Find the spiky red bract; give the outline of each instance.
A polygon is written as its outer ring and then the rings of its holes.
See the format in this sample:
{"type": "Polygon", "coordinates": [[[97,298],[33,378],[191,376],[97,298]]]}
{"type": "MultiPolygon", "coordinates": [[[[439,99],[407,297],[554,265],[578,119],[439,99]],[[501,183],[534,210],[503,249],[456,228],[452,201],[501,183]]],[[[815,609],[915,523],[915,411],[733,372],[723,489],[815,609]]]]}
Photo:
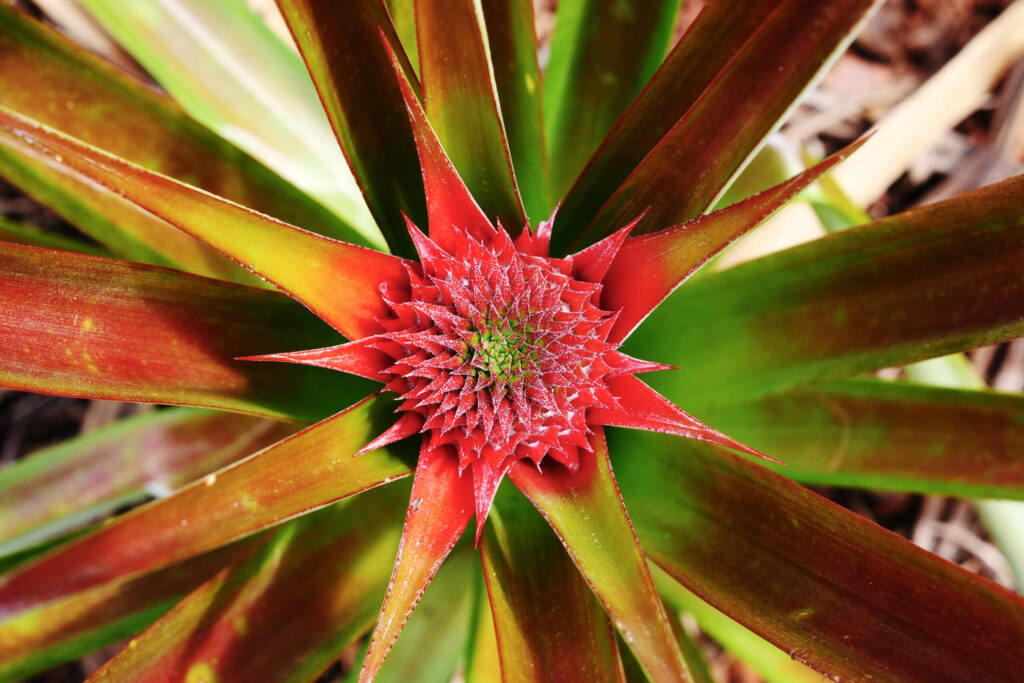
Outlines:
{"type": "Polygon", "coordinates": [[[587,413],[590,408],[619,406],[605,383],[607,373],[624,362],[607,337],[615,317],[597,307],[601,285],[574,278],[572,259],[553,259],[541,254],[547,251],[545,236],[523,231],[514,243],[504,230],[493,230],[483,241],[462,230],[455,230],[452,252],[421,236],[416,241],[422,265],[409,268],[411,297],[404,301],[389,301],[394,317],[380,321],[386,332],[366,342],[387,353],[395,362],[387,371],[387,388],[401,396],[401,409],[423,416],[424,449],[454,446],[461,470],[472,469],[479,522],[485,517],[498,483],[514,461],[530,458],[537,465],[546,455],[573,469],[578,468],[580,448],[589,452],[587,413]]]}
{"type": "Polygon", "coordinates": [[[546,456],[575,471],[583,453],[592,453],[591,437],[593,425],[617,425],[665,432],[703,439],[754,452],[706,427],[630,376],[634,373],[664,369],[662,365],[633,359],[619,352],[609,337],[617,314],[601,309],[602,280],[626,238],[631,226],[580,253],[563,259],[548,256],[549,221],[512,239],[502,228],[476,222],[471,231],[449,223],[440,233],[445,237],[437,241],[408,226],[421,261],[406,263],[409,287],[379,289],[391,314],[377,319],[380,332],[338,347],[264,357],[317,365],[377,379],[399,397],[400,420],[365,447],[363,453],[422,431],[424,453],[450,452],[457,460],[459,475],[472,476],[478,536],[500,481],[516,461],[529,460],[538,467],[546,456]]]}

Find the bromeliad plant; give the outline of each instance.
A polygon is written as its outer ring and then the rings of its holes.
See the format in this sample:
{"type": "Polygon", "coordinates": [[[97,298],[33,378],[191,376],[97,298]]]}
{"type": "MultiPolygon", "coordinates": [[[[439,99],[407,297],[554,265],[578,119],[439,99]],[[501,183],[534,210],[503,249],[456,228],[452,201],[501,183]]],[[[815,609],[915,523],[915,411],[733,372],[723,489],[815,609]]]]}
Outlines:
{"type": "Polygon", "coordinates": [[[842,48],[873,6],[869,0],[711,2],[665,58],[678,2],[562,2],[542,92],[530,1],[283,1],[279,3],[370,213],[363,212],[326,147],[312,143],[321,120],[295,117],[314,92],[286,51],[234,1],[87,2],[88,6],[192,113],[273,164],[278,175],[190,119],[173,104],[15,11],[0,8],[0,172],[83,229],[99,248],[0,226],[0,382],[20,390],[210,408],[231,413],[170,409],[120,423],[0,470],[0,527],[9,571],[0,581],[0,676],[13,679],[148,627],[96,674],[96,680],[310,680],[371,629],[359,679],[446,680],[460,664],[467,680],[624,680],[686,680],[703,675],[665,611],[647,562],[670,597],[685,587],[797,659],[838,679],[1004,681],[1021,671],[1024,611],[1020,598],[846,512],[791,480],[978,496],[1023,497],[1021,398],[844,377],[1016,337],[1024,330],[1024,180],[1019,178],[678,286],[704,264],[792,198],[842,157],[834,157],[777,186],[714,212],[715,201],[804,89],[842,48]],[[248,108],[216,68],[248,51],[243,89],[277,83],[283,90],[248,108]],[[174,492],[84,533],[72,530],[156,482],[174,492]],[[147,24],[162,19],[190,28],[189,40],[223,39],[214,67],[194,61],[203,51],[147,24]],[[705,423],[791,464],[766,467],[756,452],[705,423]]]}

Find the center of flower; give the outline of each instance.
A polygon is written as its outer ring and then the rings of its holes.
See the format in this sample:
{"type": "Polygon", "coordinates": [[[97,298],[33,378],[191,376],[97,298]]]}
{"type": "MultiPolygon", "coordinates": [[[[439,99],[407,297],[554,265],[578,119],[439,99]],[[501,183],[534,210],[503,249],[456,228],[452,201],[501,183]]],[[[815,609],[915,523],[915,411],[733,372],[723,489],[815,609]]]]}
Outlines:
{"type": "Polygon", "coordinates": [[[616,346],[606,340],[613,318],[596,305],[601,286],[573,278],[572,261],[544,256],[537,240],[526,231],[515,243],[499,229],[493,243],[486,244],[459,230],[450,250],[428,241],[419,267],[409,267],[410,298],[390,303],[394,318],[380,321],[386,330],[377,346],[393,359],[388,388],[401,396],[401,409],[420,414],[428,447],[455,447],[462,467],[483,462],[494,472],[503,473],[513,461],[528,458],[537,463],[549,456],[573,468],[579,461],[578,449],[590,450],[586,413],[592,407],[615,403],[604,382],[616,346]]]}
{"type": "Polygon", "coordinates": [[[519,320],[501,321],[497,326],[474,332],[469,336],[466,361],[480,372],[478,376],[487,377],[502,384],[522,382],[537,360],[538,350],[529,348],[528,332],[519,320]]]}

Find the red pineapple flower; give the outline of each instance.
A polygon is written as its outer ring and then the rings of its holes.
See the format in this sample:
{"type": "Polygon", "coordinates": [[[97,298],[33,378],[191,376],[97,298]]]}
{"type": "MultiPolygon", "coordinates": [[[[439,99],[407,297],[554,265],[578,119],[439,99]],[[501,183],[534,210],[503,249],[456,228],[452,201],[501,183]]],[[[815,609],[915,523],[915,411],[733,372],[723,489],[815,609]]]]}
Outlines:
{"type": "MultiPolygon", "coordinates": [[[[465,678],[622,680],[617,630],[650,681],[690,680],[662,599],[684,606],[700,597],[800,660],[835,677],[917,678],[956,671],[963,680],[1008,678],[1019,669],[1020,602],[737,455],[623,433],[611,460],[604,425],[666,432],[748,450],[683,413],[634,375],[665,367],[629,358],[617,350],[636,329],[635,353],[675,360],[682,368],[662,375],[666,394],[793,453],[809,467],[792,477],[850,484],[887,474],[871,456],[973,435],[939,430],[932,412],[1005,421],[1017,408],[1010,397],[960,396],[842,378],[1018,335],[1021,310],[1014,298],[1023,189],[1020,177],[936,207],[896,216],[708,278],[664,301],[692,273],[839,162],[841,153],[774,187],[712,212],[719,194],[875,3],[871,2],[708,4],[603,142],[596,138],[626,102],[594,90],[590,56],[673,21],[674,12],[655,12],[630,26],[585,15],[580,30],[557,30],[546,82],[537,66],[529,3],[416,1],[414,12],[389,15],[385,2],[280,1],[372,216],[364,236],[128,79],[117,81],[10,10],[0,10],[0,155],[5,175],[58,201],[115,253],[174,265],[212,278],[140,263],[7,244],[0,258],[0,382],[15,389],[210,407],[258,417],[163,411],[24,460],[0,486],[14,494],[15,548],[63,531],[93,505],[92,486],[73,486],[72,513],[41,527],[32,509],[103,463],[140,473],[153,460],[125,461],[142,443],[177,463],[181,445],[211,461],[250,451],[252,429],[271,440],[262,417],[315,423],[72,541],[24,549],[39,556],[0,575],[0,677],[80,652],[155,614],[174,595],[202,583],[97,674],[97,679],[203,678],[280,680],[312,676],[361,634],[388,587],[360,677],[372,680],[426,587],[476,515],[480,565],[461,547],[423,616],[430,638],[407,638],[406,663],[455,671],[454,647],[468,634],[465,678]],[[378,381],[376,393],[354,378],[234,360],[239,356],[335,344],[340,333],[347,344],[261,357],[318,365],[378,381]],[[412,95],[414,68],[386,53],[416,37],[420,95],[412,95]],[[223,281],[252,281],[216,253],[220,251],[292,297],[223,281]],[[974,302],[973,275],[1007,295],[974,302]],[[565,197],[556,223],[522,227],[548,214],[554,195],[565,197]],[[457,175],[420,109],[421,100],[463,178],[457,175]],[[814,415],[806,435],[776,425],[814,415]],[[877,416],[900,438],[879,444],[877,416]],[[632,233],[626,224],[649,204],[650,212],[632,233]],[[391,254],[354,245],[387,242],[391,254]],[[647,562],[667,570],[658,586],[647,562]],[[388,484],[415,471],[411,486],[388,484]],[[87,143],[127,153],[123,160],[87,143]]],[[[1008,465],[949,480],[950,460],[921,459],[896,482],[914,489],[1004,487],[1008,465]]],[[[337,187],[316,165],[294,177],[332,207],[337,187]]],[[[638,87],[643,59],[618,71],[621,94],[638,87]]],[[[664,52],[666,31],[635,43],[648,57],[664,52]]],[[[121,481],[103,484],[107,503],[128,490],[121,481]]],[[[192,459],[170,471],[191,478],[192,459]]]]}
{"type": "MultiPolygon", "coordinates": [[[[757,455],[761,454],[704,425],[632,375],[669,367],[632,358],[616,350],[631,328],[672,289],[628,290],[620,279],[652,245],[643,243],[614,268],[635,221],[587,249],[562,259],[549,257],[550,219],[531,232],[528,226],[515,238],[489,221],[455,170],[399,71],[421,163],[428,207],[429,237],[406,221],[420,262],[402,261],[406,278],[390,276],[380,281],[369,310],[380,311],[360,337],[340,346],[253,358],[301,363],[334,369],[381,381],[400,399],[398,421],[359,452],[364,453],[422,432],[423,436],[402,543],[390,587],[364,664],[361,680],[372,679],[436,569],[458,539],[475,512],[477,542],[500,481],[522,460],[530,461],[542,479],[558,485],[560,472],[588,478],[598,465],[597,451],[604,451],[603,425],[645,429],[713,442],[757,455]],[[602,306],[607,293],[618,303],[626,290],[640,297],[626,316],[602,306]],[[615,280],[611,293],[604,287],[608,278],[615,280]]],[[[671,638],[664,616],[654,619],[665,643],[671,638]]],[[[520,487],[528,475],[521,471],[512,477],[520,487]]]]}
{"type": "Polygon", "coordinates": [[[606,425],[630,427],[700,439],[762,455],[697,421],[631,375],[640,372],[668,369],[665,365],[634,359],[616,350],[625,333],[616,327],[619,312],[601,309],[603,283],[636,221],[580,252],[562,259],[549,257],[550,219],[531,232],[528,225],[515,239],[483,214],[441,147],[400,70],[396,67],[417,141],[426,192],[430,225],[430,237],[406,220],[420,262],[403,261],[408,282],[383,281],[378,288],[389,315],[376,317],[378,331],[343,345],[325,349],[270,355],[259,359],[291,361],[335,369],[378,380],[400,397],[400,420],[359,452],[367,452],[423,431],[420,463],[444,458],[457,463],[458,478],[471,480],[478,539],[500,481],[516,461],[528,459],[541,470],[545,457],[575,473],[584,457],[593,454],[594,429],[606,425]]]}
{"type": "Polygon", "coordinates": [[[607,339],[614,318],[596,306],[601,286],[577,279],[571,261],[547,258],[547,226],[535,236],[525,229],[514,244],[505,231],[492,229],[476,236],[455,227],[451,232],[451,252],[411,229],[422,267],[409,267],[411,297],[403,301],[388,301],[395,317],[380,321],[387,332],[363,342],[388,354],[395,363],[381,374],[389,390],[401,395],[407,428],[424,431],[424,450],[456,449],[460,472],[471,468],[479,532],[498,484],[513,461],[528,458],[538,466],[546,455],[575,470],[579,466],[578,449],[589,450],[587,411],[619,404],[605,383],[612,367],[624,367],[626,360],[607,339]]]}
{"type": "Polygon", "coordinates": [[[581,453],[592,453],[592,425],[621,424],[698,436],[747,450],[739,444],[703,426],[668,404],[657,406],[633,384],[616,380],[637,372],[664,369],[668,366],[633,359],[616,350],[618,343],[608,339],[617,316],[600,308],[601,281],[632,225],[590,249],[562,260],[547,256],[551,222],[542,223],[535,234],[526,229],[513,241],[505,231],[480,221],[472,231],[453,225],[445,231],[444,247],[409,225],[421,262],[406,265],[410,287],[393,298],[385,286],[381,292],[393,315],[378,320],[383,331],[318,355],[317,363],[353,370],[349,364],[364,359],[358,373],[384,381],[387,389],[401,396],[400,411],[406,411],[393,428],[366,447],[364,452],[420,431],[424,433],[423,453],[455,452],[460,476],[469,468],[473,482],[478,538],[498,485],[514,461],[529,459],[539,468],[546,455],[572,471],[579,469],[581,453]]]}

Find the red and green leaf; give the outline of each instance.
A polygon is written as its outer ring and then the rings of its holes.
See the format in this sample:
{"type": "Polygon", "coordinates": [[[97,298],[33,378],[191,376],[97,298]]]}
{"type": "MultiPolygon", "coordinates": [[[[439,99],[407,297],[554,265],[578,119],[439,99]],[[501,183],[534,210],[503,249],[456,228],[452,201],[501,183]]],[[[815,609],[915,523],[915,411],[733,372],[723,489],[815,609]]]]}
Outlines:
{"type": "Polygon", "coordinates": [[[622,674],[613,630],[599,603],[545,520],[517,490],[506,485],[499,489],[481,539],[480,550],[502,668],[502,681],[526,683],[553,680],[622,681],[622,674]]]}
{"type": "Polygon", "coordinates": [[[80,527],[126,504],[143,500],[151,494],[163,495],[295,432],[296,426],[241,415],[174,408],[132,417],[35,453],[0,469],[0,553],[5,553],[80,527]]]}
{"type": "MultiPolygon", "coordinates": [[[[352,228],[322,234],[379,248],[385,245],[362,199],[301,58],[281,40],[244,0],[171,0],[81,0],[90,13],[193,118],[276,171],[289,182],[323,204],[352,228]]],[[[295,223],[319,233],[314,224],[295,223]]]]}
{"type": "MultiPolygon", "coordinates": [[[[656,565],[651,565],[651,571],[660,595],[678,612],[691,616],[705,633],[731,653],[752,667],[769,683],[827,683],[830,679],[792,658],[786,653],[719,611],[681,585],[656,565]]],[[[715,681],[710,676],[705,680],[715,681]]]]}
{"type": "Polygon", "coordinates": [[[401,501],[408,495],[408,486],[389,486],[349,501],[341,502],[282,527],[260,551],[240,564],[229,566],[185,598],[95,674],[95,681],[268,680],[310,680],[315,678],[372,624],[386,587],[386,576],[399,538],[401,501]]]}
{"type": "MultiPolygon", "coordinates": [[[[322,233],[351,241],[359,238],[344,222],[244,153],[188,117],[175,104],[37,22],[12,9],[0,5],[0,106],[6,107],[133,162],[276,217],[322,233]]],[[[163,230],[171,241],[177,237],[173,231],[163,230]]],[[[163,245],[156,241],[148,245],[159,251],[163,245]]]]}
{"type": "MultiPolygon", "coordinates": [[[[489,239],[493,231],[492,224],[468,189],[451,162],[426,118],[426,113],[416,98],[409,80],[405,78],[395,55],[388,49],[404,101],[409,122],[413,130],[427,204],[429,235],[438,245],[450,250],[454,249],[453,235],[455,230],[462,228],[478,239],[483,240],[489,239]]],[[[418,237],[415,226],[410,221],[407,225],[411,238],[417,249],[431,247],[418,237]]]]}
{"type": "Polygon", "coordinates": [[[1024,281],[1020,276],[1024,255],[1024,233],[1019,226],[1024,209],[1024,175],[953,199],[829,236],[725,271],[677,289],[633,334],[623,350],[632,355],[682,366],[686,372],[652,373],[648,381],[663,394],[702,415],[701,406],[721,405],[809,382],[833,379],[1011,339],[1024,334],[1024,281]]]}
{"type": "Polygon", "coordinates": [[[17,681],[56,665],[76,659],[97,649],[133,635],[155,620],[180,598],[216,574],[221,568],[248,555],[266,539],[256,536],[142,577],[115,585],[106,585],[72,595],[0,621],[0,680],[17,681]]]}
{"type": "Polygon", "coordinates": [[[433,129],[461,177],[490,220],[499,219],[509,231],[516,233],[527,223],[513,172],[498,98],[480,0],[415,0],[417,39],[424,108],[433,129]]]}
{"type": "Polygon", "coordinates": [[[611,472],[603,431],[596,427],[592,440],[594,453],[581,456],[579,469],[575,473],[555,463],[540,471],[530,463],[519,462],[509,472],[512,480],[540,511],[558,535],[573,561],[637,657],[647,674],[655,680],[688,680],[688,671],[675,643],[675,638],[646,566],[644,558],[611,472]]]}
{"type": "Polygon", "coordinates": [[[613,440],[616,473],[643,546],[649,557],[690,590],[797,659],[833,677],[896,680],[950,680],[997,681],[1012,679],[1024,664],[1019,644],[1024,638],[1024,600],[921,549],[772,472],[715,447],[646,433],[613,440]]]}
{"type": "Polygon", "coordinates": [[[643,0],[627,3],[610,0],[565,0],[558,5],[549,63],[545,76],[543,95],[546,137],[549,144],[550,160],[555,197],[563,196],[589,158],[616,121],[662,62],[668,49],[680,4],[679,0],[643,0]]]}
{"type": "Polygon", "coordinates": [[[329,0],[279,0],[278,4],[298,45],[336,135],[372,214],[394,253],[405,256],[414,254],[402,214],[423,225],[426,214],[422,181],[412,133],[408,123],[402,98],[385,45],[385,40],[397,52],[404,71],[413,78],[413,72],[381,0],[351,0],[342,4],[329,0]]]}
{"type": "Polygon", "coordinates": [[[1024,402],[1021,395],[935,388],[905,383],[862,379],[794,389],[750,402],[712,410],[706,415],[717,427],[786,463],[772,468],[787,477],[804,483],[915,492],[976,498],[1024,499],[1024,402]]]}
{"type": "Polygon", "coordinates": [[[370,385],[347,376],[311,368],[238,362],[237,357],[294,348],[309,348],[337,338],[336,334],[283,295],[147,265],[0,243],[0,355],[6,360],[0,370],[0,385],[19,390],[96,398],[205,406],[269,417],[312,421],[324,416],[323,396],[336,397],[339,406],[365,395],[370,385]]]}
{"type": "Polygon", "coordinates": [[[375,679],[375,683],[406,683],[411,680],[420,683],[450,683],[464,656],[471,625],[471,610],[474,606],[474,591],[468,589],[479,574],[479,563],[476,555],[469,547],[457,547],[444,563],[426,590],[375,679]]]}
{"type": "Polygon", "coordinates": [[[374,679],[416,605],[444,560],[455,545],[474,512],[473,483],[469,472],[459,473],[457,456],[443,448],[436,450],[424,450],[419,457],[401,542],[386,596],[359,677],[360,682],[374,679]]]}
{"type": "Polygon", "coordinates": [[[46,206],[101,245],[105,255],[112,255],[136,262],[180,268],[200,275],[252,285],[265,285],[261,281],[228,259],[158,218],[141,210],[108,189],[89,182],[65,166],[51,164],[33,148],[19,138],[0,133],[0,171],[7,180],[41,204],[46,206]]]}
{"type": "Polygon", "coordinates": [[[384,0],[389,16],[402,46],[412,68],[412,73],[419,74],[419,54],[417,42],[416,20],[415,16],[416,6],[415,0],[384,0]]]}
{"type": "Polygon", "coordinates": [[[128,513],[88,536],[62,547],[34,563],[15,571],[0,581],[0,616],[12,615],[81,590],[149,573],[368,489],[409,474],[408,458],[393,448],[352,456],[383,429],[391,417],[392,401],[376,396],[193,484],[164,499],[128,513]]]}
{"type": "Polygon", "coordinates": [[[30,144],[56,164],[67,167],[87,179],[110,188],[139,207],[203,241],[287,291],[331,325],[352,339],[379,331],[377,319],[389,310],[381,297],[382,288],[390,288],[393,295],[407,287],[407,276],[402,259],[304,231],[129,163],[0,108],[0,139],[13,136],[30,144]]]}
{"type": "Polygon", "coordinates": [[[603,279],[602,304],[606,310],[618,310],[619,314],[610,335],[613,340],[622,340],[677,287],[713,256],[755,227],[829,169],[858,148],[859,143],[833,156],[785,182],[738,203],[673,228],[626,240],[603,279]]]}
{"type": "Polygon", "coordinates": [[[108,252],[99,246],[89,243],[84,240],[45,230],[34,225],[13,221],[0,216],[0,242],[4,242],[72,252],[98,256],[110,256],[108,252]]]}
{"type": "Polygon", "coordinates": [[[741,3],[714,2],[696,22],[600,150],[566,198],[556,222],[556,248],[563,248],[582,231],[582,241],[589,244],[611,233],[648,209],[637,233],[648,232],[691,219],[705,212],[801,95],[844,48],[877,0],[845,0],[823,3],[812,0],[789,0],[783,3],[758,1],[741,3]]]}
{"type": "Polygon", "coordinates": [[[540,73],[538,62],[533,5],[532,0],[481,0],[487,32],[487,38],[502,117],[516,179],[528,217],[533,225],[547,219],[552,210],[552,201],[541,110],[540,73]]]}

